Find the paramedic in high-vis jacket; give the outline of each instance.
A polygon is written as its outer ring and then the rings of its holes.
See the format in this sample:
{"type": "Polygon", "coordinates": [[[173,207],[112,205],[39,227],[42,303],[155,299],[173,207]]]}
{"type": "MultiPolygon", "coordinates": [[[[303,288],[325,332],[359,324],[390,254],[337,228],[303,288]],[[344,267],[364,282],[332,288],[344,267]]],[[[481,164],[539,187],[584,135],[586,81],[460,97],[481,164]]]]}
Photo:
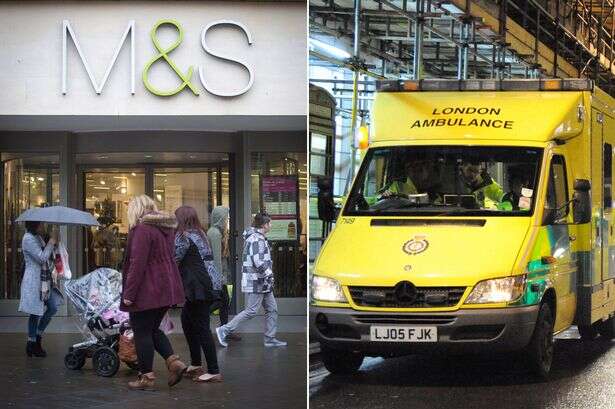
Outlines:
{"type": "Polygon", "coordinates": [[[484,164],[480,163],[465,162],[460,165],[460,173],[463,184],[475,197],[480,207],[486,209],[497,209],[499,204],[502,200],[504,193],[503,189],[498,183],[494,181],[488,173],[484,164]]]}
{"type": "Polygon", "coordinates": [[[424,158],[419,159],[415,158],[408,158],[404,163],[405,178],[399,179],[392,182],[382,191],[381,196],[384,198],[396,195],[408,196],[423,193],[428,193],[431,201],[439,202],[439,198],[435,197],[435,193],[440,182],[441,173],[437,161],[424,158]]]}

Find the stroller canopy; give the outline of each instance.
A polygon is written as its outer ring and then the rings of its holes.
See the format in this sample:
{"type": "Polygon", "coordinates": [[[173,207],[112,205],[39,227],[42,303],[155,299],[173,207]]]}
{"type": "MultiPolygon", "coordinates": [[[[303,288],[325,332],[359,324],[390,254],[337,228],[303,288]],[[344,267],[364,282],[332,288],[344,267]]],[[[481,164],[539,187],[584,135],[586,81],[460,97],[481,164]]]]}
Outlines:
{"type": "Polygon", "coordinates": [[[102,314],[105,310],[118,309],[121,295],[122,281],[121,273],[116,270],[108,268],[99,268],[78,279],[65,281],[65,288],[67,297],[71,300],[77,311],[86,319],[94,315],[102,314]]]}

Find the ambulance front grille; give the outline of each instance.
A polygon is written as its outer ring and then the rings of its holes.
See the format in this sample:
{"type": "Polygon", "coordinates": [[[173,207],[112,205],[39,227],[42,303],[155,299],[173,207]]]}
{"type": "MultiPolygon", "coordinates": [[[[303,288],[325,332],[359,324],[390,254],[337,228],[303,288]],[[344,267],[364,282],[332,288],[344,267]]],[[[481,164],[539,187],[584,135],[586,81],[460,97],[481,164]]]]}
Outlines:
{"type": "Polygon", "coordinates": [[[416,298],[412,301],[401,301],[397,299],[394,287],[368,287],[350,286],[348,288],[353,301],[357,306],[391,308],[422,308],[451,307],[456,306],[460,301],[467,287],[416,287],[416,298]]]}

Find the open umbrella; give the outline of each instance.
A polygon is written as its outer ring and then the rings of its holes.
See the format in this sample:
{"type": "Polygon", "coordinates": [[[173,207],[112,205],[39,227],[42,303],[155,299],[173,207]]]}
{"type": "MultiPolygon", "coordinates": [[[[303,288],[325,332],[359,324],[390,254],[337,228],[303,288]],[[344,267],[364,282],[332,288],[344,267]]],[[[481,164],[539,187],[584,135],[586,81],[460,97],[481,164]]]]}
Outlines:
{"type": "Polygon", "coordinates": [[[17,222],[36,221],[54,224],[71,225],[100,226],[95,218],[89,213],[84,211],[62,206],[50,206],[52,207],[34,208],[28,209],[19,216],[16,220],[17,222]]]}

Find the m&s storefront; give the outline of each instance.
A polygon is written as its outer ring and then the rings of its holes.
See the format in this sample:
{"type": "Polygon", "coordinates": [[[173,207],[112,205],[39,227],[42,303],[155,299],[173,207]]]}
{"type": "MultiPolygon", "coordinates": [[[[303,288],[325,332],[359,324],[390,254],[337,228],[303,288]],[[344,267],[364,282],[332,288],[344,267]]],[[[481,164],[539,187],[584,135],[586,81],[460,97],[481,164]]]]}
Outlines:
{"type": "MultiPolygon", "coordinates": [[[[241,233],[254,213],[265,207],[275,218],[271,235],[279,310],[281,315],[304,315],[306,290],[307,159],[306,152],[306,38],[305,2],[229,2],[121,2],[99,1],[58,3],[31,1],[0,3],[0,90],[0,143],[2,199],[0,203],[0,315],[17,315],[22,257],[20,249],[24,226],[13,221],[23,210],[36,206],[60,204],[91,211],[103,226],[99,229],[63,228],[62,233],[68,246],[73,274],[79,276],[103,265],[120,269],[127,233],[126,208],[131,196],[145,193],[154,198],[160,208],[171,212],[181,205],[195,206],[203,224],[207,226],[211,209],[219,204],[231,208],[230,275],[240,284],[241,233]]],[[[235,294],[233,307],[243,306],[243,296],[235,294]]],[[[64,306],[63,314],[71,314],[70,307],[64,306]]]]}

